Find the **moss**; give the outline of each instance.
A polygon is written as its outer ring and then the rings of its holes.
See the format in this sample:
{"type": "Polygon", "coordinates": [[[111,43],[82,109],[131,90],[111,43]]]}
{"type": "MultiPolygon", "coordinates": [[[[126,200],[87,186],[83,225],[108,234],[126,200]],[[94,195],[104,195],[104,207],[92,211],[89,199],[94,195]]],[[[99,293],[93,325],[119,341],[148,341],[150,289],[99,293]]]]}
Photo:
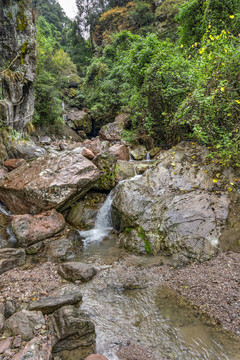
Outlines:
{"type": "Polygon", "coordinates": [[[27,21],[25,13],[23,9],[20,9],[17,15],[16,19],[17,25],[17,29],[18,31],[22,31],[26,28],[27,24],[27,21]]]}
{"type": "Polygon", "coordinates": [[[144,240],[145,246],[145,250],[147,254],[151,254],[152,253],[151,246],[150,242],[148,240],[144,240]]]}
{"type": "Polygon", "coordinates": [[[26,42],[22,45],[21,52],[21,64],[24,65],[25,61],[25,56],[28,49],[28,43],[26,42]]]}
{"type": "Polygon", "coordinates": [[[11,19],[13,18],[12,12],[11,14],[9,11],[8,16],[8,18],[11,19]]]}

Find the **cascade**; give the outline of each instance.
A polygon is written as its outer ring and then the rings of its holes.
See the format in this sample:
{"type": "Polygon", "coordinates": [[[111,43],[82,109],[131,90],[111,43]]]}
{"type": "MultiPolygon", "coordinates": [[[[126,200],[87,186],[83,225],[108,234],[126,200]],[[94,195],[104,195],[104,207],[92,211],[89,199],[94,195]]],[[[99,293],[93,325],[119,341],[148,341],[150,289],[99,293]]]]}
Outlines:
{"type": "Polygon", "coordinates": [[[111,209],[112,203],[117,193],[117,188],[118,190],[119,185],[126,181],[133,181],[139,179],[143,175],[137,175],[135,170],[135,176],[130,179],[123,180],[119,182],[115,188],[110,192],[107,198],[100,209],[98,211],[94,226],[94,228],[90,230],[86,231],[79,231],[80,234],[84,239],[85,244],[92,242],[98,242],[108,235],[113,228],[112,216],[111,209]]]}
{"type": "Polygon", "coordinates": [[[151,161],[150,154],[148,152],[146,155],[146,161],[149,161],[147,162],[151,161]]]}

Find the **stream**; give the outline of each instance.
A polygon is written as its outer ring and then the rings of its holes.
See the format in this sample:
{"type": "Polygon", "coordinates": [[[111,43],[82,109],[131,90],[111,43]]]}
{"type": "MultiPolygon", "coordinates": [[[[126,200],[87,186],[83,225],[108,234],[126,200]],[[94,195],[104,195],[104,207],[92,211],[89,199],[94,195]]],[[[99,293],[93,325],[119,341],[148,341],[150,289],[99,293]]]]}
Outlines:
{"type": "MultiPolygon", "coordinates": [[[[86,312],[95,323],[97,338],[97,352],[104,355],[110,360],[118,360],[117,354],[120,346],[127,347],[131,344],[149,349],[153,355],[149,359],[159,360],[164,359],[191,360],[195,359],[210,360],[240,360],[240,344],[222,330],[210,324],[209,320],[200,318],[194,310],[185,304],[179,301],[173,292],[165,288],[159,286],[159,282],[151,277],[151,266],[162,264],[175,265],[170,259],[163,256],[137,256],[130,254],[116,246],[117,235],[112,233],[111,205],[116,192],[115,188],[109,195],[98,213],[93,230],[79,232],[84,239],[83,251],[77,260],[83,261],[93,265],[99,272],[89,283],[81,285],[83,297],[82,309],[86,312]]],[[[130,179],[134,181],[136,177],[130,179]]]]}

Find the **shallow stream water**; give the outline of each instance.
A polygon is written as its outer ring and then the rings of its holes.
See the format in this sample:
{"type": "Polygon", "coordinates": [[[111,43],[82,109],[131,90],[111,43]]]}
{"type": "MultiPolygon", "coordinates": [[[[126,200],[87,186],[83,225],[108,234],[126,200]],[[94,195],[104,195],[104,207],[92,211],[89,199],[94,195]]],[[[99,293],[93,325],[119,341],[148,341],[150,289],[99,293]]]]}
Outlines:
{"type": "Polygon", "coordinates": [[[94,229],[80,233],[85,239],[82,253],[78,260],[93,264],[98,270],[98,275],[88,283],[82,285],[83,302],[82,307],[95,323],[97,338],[97,351],[105,356],[110,360],[117,360],[118,349],[129,344],[146,347],[152,354],[152,358],[159,360],[163,359],[190,360],[198,359],[207,360],[240,360],[240,342],[232,339],[230,335],[210,324],[209,319],[203,319],[183,301],[179,300],[173,292],[160,286],[160,282],[151,276],[151,267],[163,264],[175,265],[169,258],[161,256],[138,256],[127,254],[124,250],[117,247],[117,235],[111,234],[111,204],[115,194],[113,190],[98,213],[94,229]]]}

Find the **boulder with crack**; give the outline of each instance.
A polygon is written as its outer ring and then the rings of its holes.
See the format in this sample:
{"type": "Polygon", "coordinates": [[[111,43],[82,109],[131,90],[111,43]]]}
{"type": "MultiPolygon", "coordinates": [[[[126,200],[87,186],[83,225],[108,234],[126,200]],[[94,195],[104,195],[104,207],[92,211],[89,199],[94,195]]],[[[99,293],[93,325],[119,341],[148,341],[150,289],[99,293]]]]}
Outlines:
{"type": "Polygon", "coordinates": [[[0,180],[0,201],[6,204],[11,211],[16,214],[21,214],[30,213],[34,214],[54,208],[61,211],[65,210],[69,206],[76,201],[92,187],[99,178],[99,172],[96,166],[90,161],[81,155],[82,148],[77,148],[71,151],[63,151],[59,153],[51,153],[46,156],[38,158],[19,167],[0,180]]]}

